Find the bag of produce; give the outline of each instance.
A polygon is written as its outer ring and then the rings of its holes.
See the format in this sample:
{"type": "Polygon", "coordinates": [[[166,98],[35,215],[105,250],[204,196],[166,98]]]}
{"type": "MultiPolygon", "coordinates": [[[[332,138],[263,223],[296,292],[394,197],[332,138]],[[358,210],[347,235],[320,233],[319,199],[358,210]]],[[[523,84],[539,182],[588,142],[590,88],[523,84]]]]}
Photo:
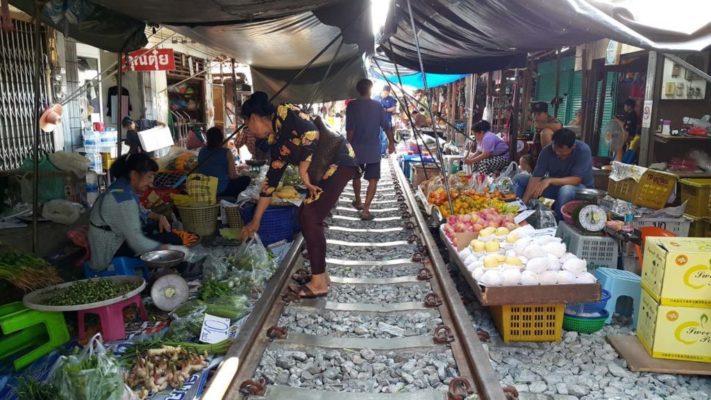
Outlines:
{"type": "Polygon", "coordinates": [[[244,270],[251,270],[252,282],[257,285],[263,284],[276,270],[278,266],[275,259],[272,258],[266,248],[256,233],[253,238],[246,240],[240,247],[237,257],[242,268],[237,268],[244,270]]]}
{"type": "Polygon", "coordinates": [[[104,347],[101,340],[101,334],[96,334],[89,342],[79,355],[64,356],[60,358],[54,366],[51,375],[51,379],[58,392],[58,397],[64,400],[124,400],[136,398],[131,389],[125,385],[118,361],[104,347]]]}

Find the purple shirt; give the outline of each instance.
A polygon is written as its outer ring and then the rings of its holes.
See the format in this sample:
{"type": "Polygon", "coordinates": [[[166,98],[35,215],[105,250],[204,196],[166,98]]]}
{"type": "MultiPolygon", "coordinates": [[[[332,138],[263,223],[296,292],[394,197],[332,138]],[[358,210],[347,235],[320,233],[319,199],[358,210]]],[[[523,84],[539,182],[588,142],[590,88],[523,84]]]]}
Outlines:
{"type": "Polygon", "coordinates": [[[346,130],[353,130],[352,142],[351,144],[356,155],[357,162],[360,164],[379,163],[381,158],[380,143],[380,129],[388,129],[390,124],[387,118],[386,112],[380,102],[369,99],[357,99],[350,102],[346,110],[346,130]]]}
{"type": "Polygon", "coordinates": [[[492,132],[485,132],[480,148],[480,152],[489,153],[493,156],[499,156],[508,152],[509,148],[507,144],[492,132]]]}

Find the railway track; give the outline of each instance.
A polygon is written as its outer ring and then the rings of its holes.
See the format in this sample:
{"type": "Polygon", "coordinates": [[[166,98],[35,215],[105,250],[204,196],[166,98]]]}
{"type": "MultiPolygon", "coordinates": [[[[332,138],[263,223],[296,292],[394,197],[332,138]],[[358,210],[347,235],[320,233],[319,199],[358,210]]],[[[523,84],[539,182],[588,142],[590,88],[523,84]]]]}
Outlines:
{"type": "Polygon", "coordinates": [[[420,400],[480,398],[485,399],[502,399],[506,398],[434,241],[403,174],[391,158],[383,162],[383,174],[372,210],[374,221],[361,221],[351,203],[354,194],[351,186],[347,187],[327,223],[327,261],[332,283],[327,298],[296,300],[287,287],[308,278],[308,262],[301,253],[303,239],[298,237],[279,270],[268,283],[265,293],[255,307],[206,392],[204,399],[260,398],[297,400],[318,399],[365,400],[413,399],[420,400]]]}

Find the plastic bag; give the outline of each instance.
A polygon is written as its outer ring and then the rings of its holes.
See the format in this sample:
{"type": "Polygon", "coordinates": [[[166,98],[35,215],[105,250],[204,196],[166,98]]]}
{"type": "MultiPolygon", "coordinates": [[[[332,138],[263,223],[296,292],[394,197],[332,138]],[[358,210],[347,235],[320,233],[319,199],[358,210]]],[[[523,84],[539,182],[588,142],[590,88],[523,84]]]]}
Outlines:
{"type": "Polygon", "coordinates": [[[245,241],[239,248],[237,256],[239,263],[243,268],[238,268],[244,270],[251,270],[251,274],[252,282],[256,285],[263,284],[276,270],[278,266],[276,262],[270,255],[257,234],[252,238],[245,241]]]}
{"type": "Polygon", "coordinates": [[[101,334],[96,334],[79,355],[73,355],[66,357],[61,357],[54,366],[51,375],[53,384],[57,387],[59,397],[64,400],[120,400],[136,398],[131,389],[125,385],[118,361],[104,347],[101,340],[101,334]]]}
{"type": "Polygon", "coordinates": [[[56,200],[51,200],[44,204],[42,210],[42,217],[46,218],[53,222],[67,225],[71,225],[76,222],[84,211],[84,207],[80,204],[65,200],[55,199],[56,200]]]}
{"type": "Polygon", "coordinates": [[[78,177],[83,178],[85,175],[89,167],[89,160],[80,154],[77,153],[61,152],[62,151],[49,154],[49,160],[58,168],[63,171],[69,171],[74,173],[78,177]]]}
{"type": "Polygon", "coordinates": [[[536,200],[532,200],[533,206],[534,207],[530,207],[535,210],[533,214],[525,220],[536,229],[542,229],[556,227],[557,223],[556,219],[555,212],[549,208],[545,206],[536,200]]]}

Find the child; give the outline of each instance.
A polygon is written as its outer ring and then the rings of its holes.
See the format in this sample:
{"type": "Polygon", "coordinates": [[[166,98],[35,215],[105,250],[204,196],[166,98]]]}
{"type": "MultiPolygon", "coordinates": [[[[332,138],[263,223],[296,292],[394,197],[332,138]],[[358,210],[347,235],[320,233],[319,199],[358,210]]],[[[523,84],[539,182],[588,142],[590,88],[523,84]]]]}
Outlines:
{"type": "Polygon", "coordinates": [[[521,171],[521,173],[531,174],[533,170],[533,159],[531,155],[529,154],[525,154],[520,157],[519,163],[519,167],[521,171]]]}

